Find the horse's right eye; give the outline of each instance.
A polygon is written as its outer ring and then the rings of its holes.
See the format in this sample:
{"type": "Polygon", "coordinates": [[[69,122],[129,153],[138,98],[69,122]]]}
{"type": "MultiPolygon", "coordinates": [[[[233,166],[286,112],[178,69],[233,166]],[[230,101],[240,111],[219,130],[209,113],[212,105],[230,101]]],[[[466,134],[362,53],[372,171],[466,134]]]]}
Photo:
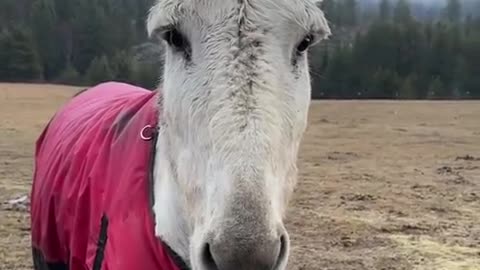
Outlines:
{"type": "Polygon", "coordinates": [[[178,30],[174,29],[165,32],[163,37],[167,42],[170,46],[178,50],[185,50],[188,45],[188,43],[185,38],[178,30]]]}
{"type": "Polygon", "coordinates": [[[173,28],[163,33],[163,34],[162,38],[166,41],[171,48],[177,52],[181,53],[183,56],[187,61],[191,61],[191,48],[189,43],[185,36],[179,31],[177,29],[173,28]]]}

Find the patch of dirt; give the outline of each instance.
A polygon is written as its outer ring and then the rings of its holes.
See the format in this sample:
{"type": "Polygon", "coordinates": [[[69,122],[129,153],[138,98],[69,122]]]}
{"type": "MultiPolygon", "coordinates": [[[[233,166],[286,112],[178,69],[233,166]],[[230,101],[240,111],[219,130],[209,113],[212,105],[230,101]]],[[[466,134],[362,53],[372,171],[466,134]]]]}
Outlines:
{"type": "Polygon", "coordinates": [[[299,183],[289,213],[288,223],[293,245],[290,269],[386,270],[393,269],[418,270],[461,270],[480,269],[475,247],[480,247],[480,184],[479,169],[474,156],[464,153],[480,153],[480,145],[476,134],[480,134],[480,102],[459,103],[455,102],[331,101],[316,101],[312,107],[310,125],[302,146],[299,165],[300,171],[299,183]],[[336,126],[321,124],[318,120],[327,116],[330,123],[343,123],[336,126]]]}
{"type": "Polygon", "coordinates": [[[339,161],[350,161],[355,159],[359,157],[360,156],[356,153],[350,152],[339,152],[335,151],[327,154],[327,158],[328,160],[339,161]]]}
{"type": "MultiPolygon", "coordinates": [[[[478,137],[480,133],[480,102],[314,101],[310,111],[310,124],[300,152],[298,185],[288,211],[287,225],[292,243],[289,270],[480,270],[480,173],[478,159],[473,153],[480,153],[478,137]]],[[[47,85],[0,84],[0,195],[0,269],[31,270],[31,260],[28,212],[15,200],[29,194],[33,165],[34,143],[46,123],[63,102],[81,88],[47,85]]]]}
{"type": "Polygon", "coordinates": [[[460,156],[456,157],[455,161],[456,160],[473,161],[480,161],[480,157],[475,157],[470,155],[466,155],[464,156],[460,156]]]}
{"type": "Polygon", "coordinates": [[[35,141],[50,118],[66,99],[73,95],[80,88],[54,85],[2,84],[0,86],[0,210],[0,270],[32,270],[30,239],[30,229],[28,209],[28,197],[25,201],[24,195],[29,195],[33,166],[33,155],[35,141]]]}
{"type": "MultiPolygon", "coordinates": [[[[436,170],[438,174],[451,176],[452,177],[447,177],[445,181],[449,184],[452,185],[473,185],[470,181],[465,178],[465,176],[460,173],[461,170],[465,170],[465,167],[455,167],[455,169],[449,166],[444,166],[436,170]]],[[[475,169],[475,167],[468,167],[471,169],[475,169]]]]}
{"type": "Polygon", "coordinates": [[[376,196],[368,194],[355,194],[349,193],[347,194],[341,195],[340,198],[345,201],[374,201],[377,199],[376,196]]]}

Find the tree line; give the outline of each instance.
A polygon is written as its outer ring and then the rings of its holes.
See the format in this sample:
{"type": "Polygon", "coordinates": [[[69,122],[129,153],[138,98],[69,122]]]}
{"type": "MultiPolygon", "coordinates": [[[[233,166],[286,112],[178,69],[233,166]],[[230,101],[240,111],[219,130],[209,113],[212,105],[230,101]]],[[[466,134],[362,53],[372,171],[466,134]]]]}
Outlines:
{"type": "MultiPolygon", "coordinates": [[[[334,33],[332,38],[311,49],[310,60],[314,98],[373,98],[406,99],[445,98],[480,98],[480,4],[473,0],[445,0],[445,4],[439,10],[422,17],[418,16],[418,9],[407,0],[386,0],[370,1],[368,7],[359,0],[324,0],[321,4],[334,33]]],[[[158,83],[161,70],[161,47],[148,40],[145,30],[146,15],[154,0],[1,0],[0,5],[0,81],[21,81],[61,83],[79,85],[91,85],[108,80],[124,81],[148,88],[154,88],[158,83]]]]}
{"type": "Polygon", "coordinates": [[[0,81],[22,81],[49,82],[82,85],[91,85],[107,80],[115,80],[133,83],[152,89],[158,82],[160,62],[159,51],[154,44],[148,42],[145,27],[145,23],[147,12],[154,0],[1,0],[0,5],[0,81]]]}
{"type": "Polygon", "coordinates": [[[313,71],[313,97],[318,98],[340,98],[415,99],[453,99],[480,98],[480,4],[472,2],[471,14],[462,14],[462,2],[458,0],[448,0],[436,19],[414,18],[408,0],[383,0],[379,2],[375,12],[370,12],[365,18],[356,11],[356,0],[323,0],[323,9],[333,28],[334,36],[330,41],[316,48],[311,56],[313,71]]]}

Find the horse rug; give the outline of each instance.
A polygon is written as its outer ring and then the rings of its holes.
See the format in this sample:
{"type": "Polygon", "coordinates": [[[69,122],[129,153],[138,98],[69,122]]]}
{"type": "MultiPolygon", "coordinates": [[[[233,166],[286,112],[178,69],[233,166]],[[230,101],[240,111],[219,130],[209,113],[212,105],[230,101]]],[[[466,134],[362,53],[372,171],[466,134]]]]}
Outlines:
{"type": "Polygon", "coordinates": [[[175,253],[154,234],[154,219],[152,210],[152,174],[158,115],[159,93],[122,83],[114,82],[107,82],[88,89],[70,100],[56,113],[37,140],[35,154],[35,167],[31,197],[31,226],[33,257],[35,269],[106,270],[176,270],[186,267],[175,253]]]}

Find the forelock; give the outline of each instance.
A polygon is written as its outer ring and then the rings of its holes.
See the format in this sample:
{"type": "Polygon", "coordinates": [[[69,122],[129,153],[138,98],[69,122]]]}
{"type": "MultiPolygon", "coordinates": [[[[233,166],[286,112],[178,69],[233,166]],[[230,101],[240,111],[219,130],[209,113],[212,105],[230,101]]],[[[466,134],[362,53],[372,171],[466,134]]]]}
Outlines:
{"type": "Polygon", "coordinates": [[[269,21],[277,24],[279,19],[288,19],[293,20],[296,24],[307,32],[313,32],[318,33],[321,39],[328,37],[331,33],[330,29],[323,13],[319,7],[322,1],[316,0],[157,0],[156,4],[150,9],[147,21],[147,30],[150,37],[157,29],[167,26],[177,24],[179,19],[183,16],[188,16],[194,13],[203,13],[202,16],[216,16],[210,12],[213,8],[221,16],[222,11],[229,12],[236,7],[247,10],[249,14],[260,18],[265,21],[269,21]]]}

